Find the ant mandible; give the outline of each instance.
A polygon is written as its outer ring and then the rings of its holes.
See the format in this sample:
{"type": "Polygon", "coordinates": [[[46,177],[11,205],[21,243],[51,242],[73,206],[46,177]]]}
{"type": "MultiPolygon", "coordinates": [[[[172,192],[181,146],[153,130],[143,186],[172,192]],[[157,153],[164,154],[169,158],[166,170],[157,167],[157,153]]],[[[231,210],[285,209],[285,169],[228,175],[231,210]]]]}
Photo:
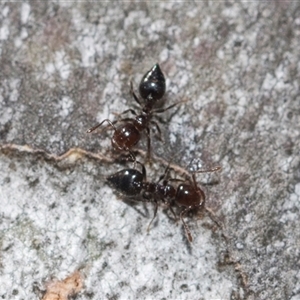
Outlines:
{"type": "Polygon", "coordinates": [[[108,119],[103,120],[102,122],[91,128],[86,132],[90,133],[106,122],[115,130],[111,140],[112,146],[115,149],[121,151],[128,151],[132,159],[135,161],[135,156],[131,150],[139,141],[141,138],[141,133],[146,129],[147,139],[147,159],[150,159],[151,146],[150,131],[149,127],[150,123],[154,124],[159,134],[161,133],[159,126],[152,118],[154,114],[161,113],[175,106],[181,102],[178,102],[166,108],[162,108],[154,109],[155,104],[164,96],[166,88],[165,78],[158,64],[155,64],[143,77],[139,86],[139,92],[144,102],[143,105],[133,90],[132,81],[130,91],[134,99],[141,108],[141,113],[137,114],[133,109],[129,109],[123,112],[122,114],[129,112],[136,116],[133,118],[125,118],[112,122],[108,119]],[[123,122],[123,124],[117,127],[114,124],[118,122],[123,122]]]}
{"type": "Polygon", "coordinates": [[[196,209],[200,209],[204,208],[205,202],[205,194],[201,188],[197,185],[195,175],[197,173],[204,173],[220,171],[221,167],[219,166],[205,170],[199,170],[192,173],[192,180],[188,179],[186,183],[182,183],[176,188],[168,182],[172,181],[179,181],[176,179],[164,180],[168,171],[169,167],[167,167],[163,176],[162,175],[157,183],[147,182],[146,177],[146,170],[143,164],[138,162],[142,167],[142,173],[135,169],[125,169],[107,177],[108,183],[116,190],[122,194],[130,198],[137,198],[138,196],[142,196],[142,200],[137,200],[144,202],[153,202],[155,205],[154,215],[148,227],[148,231],[156,216],[158,207],[158,202],[159,200],[168,205],[173,215],[177,218],[172,208],[175,204],[183,209],[180,214],[180,218],[183,224],[189,242],[193,241],[192,235],[188,226],[184,220],[184,215],[189,211],[196,209]],[[163,179],[163,183],[158,183],[163,179]]]}

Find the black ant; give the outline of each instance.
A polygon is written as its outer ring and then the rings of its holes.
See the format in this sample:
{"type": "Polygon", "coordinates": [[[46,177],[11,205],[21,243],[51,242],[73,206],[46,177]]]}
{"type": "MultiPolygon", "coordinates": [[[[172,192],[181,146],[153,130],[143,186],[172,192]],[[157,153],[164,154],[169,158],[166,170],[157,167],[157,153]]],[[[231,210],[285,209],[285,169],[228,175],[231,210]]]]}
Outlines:
{"type": "Polygon", "coordinates": [[[178,102],[166,108],[162,108],[154,109],[155,104],[164,96],[166,88],[165,78],[158,64],[155,64],[143,77],[139,86],[139,92],[145,104],[142,104],[136,95],[133,90],[132,81],[130,91],[134,99],[139,105],[141,108],[141,113],[138,115],[133,109],[129,109],[123,112],[122,114],[129,112],[136,116],[133,118],[126,118],[112,122],[108,119],[103,120],[102,122],[91,128],[86,132],[90,133],[106,122],[115,130],[111,140],[113,148],[120,151],[128,151],[132,159],[135,161],[135,156],[131,150],[139,141],[141,138],[141,133],[146,129],[147,137],[147,159],[150,160],[151,144],[149,124],[151,123],[155,125],[159,134],[161,134],[159,126],[152,118],[154,114],[161,113],[175,106],[181,102],[178,102]],[[116,128],[114,124],[118,122],[125,122],[116,128]]]}
{"type": "Polygon", "coordinates": [[[148,231],[156,216],[158,207],[158,202],[159,200],[168,205],[173,215],[177,218],[172,208],[175,204],[183,209],[180,213],[180,218],[183,224],[189,242],[192,242],[193,240],[190,230],[183,217],[188,212],[195,209],[200,209],[204,208],[205,202],[205,192],[197,185],[195,175],[197,173],[202,173],[215,172],[221,170],[220,166],[204,170],[199,170],[191,174],[191,178],[178,185],[177,189],[172,185],[168,183],[171,181],[179,181],[176,179],[165,180],[166,174],[168,173],[169,167],[166,168],[164,175],[160,177],[159,181],[155,183],[146,181],[146,170],[144,165],[138,162],[142,167],[142,173],[135,169],[125,169],[107,177],[108,183],[116,190],[125,196],[137,199],[138,196],[142,196],[142,199],[137,201],[148,202],[153,202],[155,205],[154,215],[148,227],[148,231]],[[162,184],[159,182],[163,180],[162,184]]]}

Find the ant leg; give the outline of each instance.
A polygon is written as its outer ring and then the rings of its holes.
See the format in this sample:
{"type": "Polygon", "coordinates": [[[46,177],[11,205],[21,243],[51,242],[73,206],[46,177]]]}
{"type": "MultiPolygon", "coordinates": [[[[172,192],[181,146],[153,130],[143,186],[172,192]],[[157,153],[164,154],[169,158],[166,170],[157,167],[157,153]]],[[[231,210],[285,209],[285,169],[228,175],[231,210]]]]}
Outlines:
{"type": "Polygon", "coordinates": [[[221,166],[216,166],[218,167],[215,167],[208,169],[199,170],[192,173],[193,184],[194,184],[195,189],[197,189],[197,185],[195,175],[197,173],[209,173],[218,171],[222,169],[221,166]]]}
{"type": "Polygon", "coordinates": [[[134,119],[132,118],[124,118],[117,121],[122,122],[134,121],[134,119]]]}
{"type": "Polygon", "coordinates": [[[159,125],[158,126],[157,122],[153,121],[150,122],[153,124],[154,124],[158,133],[158,135],[157,136],[160,141],[163,141],[161,135],[161,131],[159,125]]]}
{"type": "Polygon", "coordinates": [[[165,124],[169,123],[167,121],[158,115],[155,115],[155,117],[159,122],[160,123],[165,124]]]}
{"type": "MultiPolygon", "coordinates": [[[[164,179],[167,175],[169,171],[170,167],[170,162],[165,170],[163,175],[161,175],[157,183],[158,183],[164,179]]],[[[165,185],[169,182],[168,181],[169,180],[164,181],[164,185],[165,185]]]]}
{"type": "Polygon", "coordinates": [[[212,168],[200,170],[195,171],[194,174],[197,173],[210,173],[218,171],[222,169],[222,168],[221,166],[217,166],[212,168]]]}
{"type": "Polygon", "coordinates": [[[87,129],[87,133],[91,133],[92,132],[98,128],[105,122],[109,123],[110,126],[113,127],[114,130],[116,130],[115,125],[114,127],[114,123],[115,123],[117,122],[112,122],[108,119],[103,120],[101,123],[100,123],[96,125],[88,130],[87,129]]]}
{"type": "Polygon", "coordinates": [[[191,209],[189,208],[187,208],[183,210],[180,214],[180,218],[182,222],[186,232],[187,237],[190,243],[192,243],[193,239],[189,228],[185,221],[184,222],[183,215],[191,209]]]}
{"type": "Polygon", "coordinates": [[[169,208],[173,215],[175,219],[175,222],[177,222],[177,220],[178,220],[176,215],[172,207],[170,205],[169,208]]]}
{"type": "Polygon", "coordinates": [[[141,162],[137,161],[136,161],[142,168],[142,172],[144,180],[145,181],[147,181],[146,168],[145,167],[141,162]]]}
{"type": "Polygon", "coordinates": [[[141,106],[142,106],[142,105],[138,98],[133,90],[133,84],[131,80],[130,85],[130,92],[132,95],[135,101],[141,106]]]}
{"type": "Polygon", "coordinates": [[[137,114],[134,109],[128,109],[126,110],[121,113],[114,113],[115,116],[119,116],[125,114],[129,112],[136,116],[137,114]]]}
{"type": "MultiPolygon", "coordinates": [[[[164,180],[168,173],[170,168],[170,162],[164,172],[164,174],[160,176],[159,181],[158,179],[157,184],[159,184],[159,182],[163,180],[163,185],[165,186],[167,185],[169,180],[164,180]]],[[[172,202],[168,202],[167,205],[173,215],[175,219],[175,222],[177,222],[177,216],[174,211],[171,205],[172,205],[172,202]]],[[[163,203],[164,201],[164,199],[160,199],[162,200],[163,203]]]]}
{"type": "Polygon", "coordinates": [[[174,107],[179,104],[187,102],[185,99],[184,101],[180,101],[175,103],[171,105],[166,108],[157,109],[153,110],[153,113],[161,113],[166,111],[174,107]]]}
{"type": "Polygon", "coordinates": [[[193,173],[192,176],[194,187],[196,191],[198,188],[196,180],[195,173],[193,173]]]}
{"type": "Polygon", "coordinates": [[[206,207],[205,208],[205,209],[208,213],[209,216],[212,221],[216,223],[217,226],[221,229],[223,229],[224,225],[223,227],[223,224],[219,218],[214,214],[212,210],[206,207]]]}
{"type": "Polygon", "coordinates": [[[133,152],[128,149],[127,149],[132,160],[133,164],[133,169],[137,168],[136,167],[136,161],[137,163],[136,158],[133,152]]]}
{"type": "Polygon", "coordinates": [[[188,180],[185,180],[177,178],[171,178],[167,181],[176,182],[185,182],[188,180]]]}
{"type": "Polygon", "coordinates": [[[150,163],[151,159],[151,144],[150,131],[149,127],[146,128],[147,136],[147,161],[149,161],[150,163]]]}
{"type": "Polygon", "coordinates": [[[133,169],[135,169],[136,165],[136,163],[139,163],[136,159],[135,155],[130,149],[126,148],[125,151],[128,151],[129,155],[127,156],[126,154],[126,157],[124,153],[124,155],[122,154],[118,157],[122,159],[121,162],[128,161],[133,162],[133,169]]]}
{"type": "Polygon", "coordinates": [[[158,206],[158,205],[157,201],[154,201],[155,207],[154,211],[154,215],[151,221],[148,226],[147,231],[148,233],[150,230],[151,224],[152,224],[157,214],[158,206]]]}
{"type": "Polygon", "coordinates": [[[192,174],[193,183],[195,191],[197,191],[197,192],[199,196],[201,201],[198,206],[199,208],[204,206],[205,202],[205,194],[201,188],[197,186],[196,178],[195,177],[195,173],[192,174]]]}

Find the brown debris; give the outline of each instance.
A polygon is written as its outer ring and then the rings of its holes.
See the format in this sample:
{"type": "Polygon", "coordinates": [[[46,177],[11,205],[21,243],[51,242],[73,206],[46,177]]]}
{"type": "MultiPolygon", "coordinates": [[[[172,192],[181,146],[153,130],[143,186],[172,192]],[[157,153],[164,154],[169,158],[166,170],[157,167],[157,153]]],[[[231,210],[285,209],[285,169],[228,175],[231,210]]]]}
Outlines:
{"type": "Polygon", "coordinates": [[[67,300],[70,298],[69,297],[73,296],[81,291],[83,287],[83,277],[80,273],[79,271],[76,271],[62,281],[54,280],[46,284],[46,292],[42,300],[67,300]]]}

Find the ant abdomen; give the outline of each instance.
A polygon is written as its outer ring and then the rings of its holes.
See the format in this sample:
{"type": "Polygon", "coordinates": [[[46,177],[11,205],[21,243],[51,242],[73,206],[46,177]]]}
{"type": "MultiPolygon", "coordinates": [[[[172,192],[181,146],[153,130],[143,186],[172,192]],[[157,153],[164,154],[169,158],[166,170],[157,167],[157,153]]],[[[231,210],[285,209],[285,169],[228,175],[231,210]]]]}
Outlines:
{"type": "Polygon", "coordinates": [[[165,79],[163,74],[158,64],[155,64],[143,77],[140,83],[139,88],[139,92],[142,98],[146,101],[146,105],[153,107],[156,102],[164,96],[166,89],[165,79]]]}
{"type": "Polygon", "coordinates": [[[143,181],[144,177],[142,173],[135,169],[125,169],[107,177],[107,179],[108,183],[117,191],[122,194],[129,197],[133,197],[138,195],[141,193],[143,186],[143,181]]]}

